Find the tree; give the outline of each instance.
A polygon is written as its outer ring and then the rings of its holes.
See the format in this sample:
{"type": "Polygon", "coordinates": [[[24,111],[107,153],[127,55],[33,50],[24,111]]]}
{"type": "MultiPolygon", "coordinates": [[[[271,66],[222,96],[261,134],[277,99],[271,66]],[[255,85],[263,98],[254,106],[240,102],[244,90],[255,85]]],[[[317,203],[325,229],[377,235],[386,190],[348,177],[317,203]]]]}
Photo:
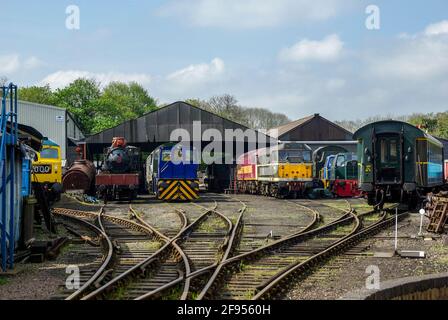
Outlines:
{"type": "Polygon", "coordinates": [[[248,127],[261,130],[261,129],[268,130],[281,126],[292,121],[285,115],[280,113],[274,113],[266,109],[260,108],[246,108],[244,109],[246,124],[248,127]]]}
{"type": "Polygon", "coordinates": [[[185,102],[197,107],[211,112],[228,119],[254,129],[264,129],[268,130],[285,124],[291,121],[285,114],[275,113],[263,108],[247,108],[239,105],[237,100],[234,96],[227,94],[218,96],[213,96],[207,101],[199,99],[189,99],[185,102]]]}
{"type": "Polygon", "coordinates": [[[94,125],[96,115],[97,115],[99,99],[101,95],[99,85],[95,80],[91,79],[79,78],[63,89],[58,89],[55,94],[56,100],[56,104],[61,107],[65,108],[73,115],[75,119],[80,125],[82,131],[86,133],[91,133],[94,125]]]}
{"type": "Polygon", "coordinates": [[[18,99],[20,100],[37,103],[43,104],[54,105],[56,102],[56,98],[49,85],[44,86],[35,86],[19,88],[18,93],[18,99]]]}
{"type": "Polygon", "coordinates": [[[139,117],[146,113],[157,109],[156,100],[150,96],[146,90],[140,85],[134,82],[129,84],[118,82],[112,82],[106,87],[104,89],[98,101],[97,108],[97,115],[93,121],[92,130],[95,133],[114,126],[127,120],[139,117]]]}

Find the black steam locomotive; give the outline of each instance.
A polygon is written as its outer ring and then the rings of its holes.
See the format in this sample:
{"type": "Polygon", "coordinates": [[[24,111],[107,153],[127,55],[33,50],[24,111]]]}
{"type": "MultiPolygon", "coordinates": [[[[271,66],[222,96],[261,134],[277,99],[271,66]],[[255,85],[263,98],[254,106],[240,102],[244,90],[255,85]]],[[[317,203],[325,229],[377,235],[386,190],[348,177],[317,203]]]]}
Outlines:
{"type": "Polygon", "coordinates": [[[119,200],[123,198],[132,199],[136,197],[140,182],[140,151],[138,147],[128,146],[126,140],[123,138],[119,137],[113,139],[111,146],[104,151],[104,159],[101,171],[96,177],[96,188],[98,193],[105,201],[110,200],[119,200]]]}

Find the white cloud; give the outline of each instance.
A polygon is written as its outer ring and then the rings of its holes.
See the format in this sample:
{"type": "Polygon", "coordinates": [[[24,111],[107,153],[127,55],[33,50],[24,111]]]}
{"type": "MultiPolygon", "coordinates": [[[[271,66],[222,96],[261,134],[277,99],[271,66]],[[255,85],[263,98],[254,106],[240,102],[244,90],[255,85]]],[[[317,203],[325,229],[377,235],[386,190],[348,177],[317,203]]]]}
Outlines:
{"type": "Polygon", "coordinates": [[[329,79],[326,83],[326,87],[328,91],[336,91],[341,89],[345,87],[346,83],[346,80],[337,78],[333,79],[329,79]]]}
{"type": "Polygon", "coordinates": [[[448,34],[448,20],[445,20],[440,22],[429,25],[425,30],[425,35],[430,36],[435,36],[444,34],[448,34]]]}
{"type": "Polygon", "coordinates": [[[9,55],[0,55],[0,74],[10,74],[15,72],[18,71],[21,65],[19,57],[20,56],[16,54],[13,54],[9,55]]]}
{"type": "Polygon", "coordinates": [[[353,5],[356,1],[350,0],[316,0],[312,1],[306,0],[234,0],[173,0],[159,10],[162,16],[172,16],[187,20],[187,22],[193,25],[203,27],[242,28],[247,28],[270,27],[292,23],[300,23],[306,21],[319,21],[328,19],[335,16],[340,12],[348,7],[353,5]]]}
{"type": "Polygon", "coordinates": [[[41,60],[34,56],[31,56],[24,61],[23,65],[25,69],[32,69],[37,68],[43,65],[44,64],[41,60]]]}
{"type": "Polygon", "coordinates": [[[307,39],[304,39],[295,44],[291,47],[282,49],[279,55],[280,59],[284,61],[300,62],[305,61],[315,61],[328,62],[333,61],[340,57],[344,46],[344,44],[340,39],[338,35],[333,34],[326,37],[320,41],[315,41],[307,39]]]}
{"type": "Polygon", "coordinates": [[[445,27],[448,35],[448,24],[443,22],[430,25],[426,28],[425,32],[406,37],[400,37],[398,42],[392,51],[387,51],[381,54],[370,56],[368,63],[372,74],[376,76],[400,78],[409,81],[420,81],[446,75],[448,72],[448,37],[435,37],[435,35],[442,35],[445,27]]]}
{"type": "Polygon", "coordinates": [[[17,54],[10,54],[6,55],[0,55],[0,75],[10,75],[17,72],[38,68],[44,64],[41,60],[34,56],[29,57],[24,60],[17,54]]]}
{"type": "Polygon", "coordinates": [[[167,80],[182,84],[189,87],[199,85],[210,81],[217,80],[223,74],[225,70],[225,66],[224,61],[219,58],[214,58],[209,64],[205,63],[193,65],[187,67],[176,71],[172,73],[167,76],[167,80]]]}
{"type": "Polygon", "coordinates": [[[86,71],[72,70],[65,71],[58,71],[47,76],[42,80],[40,81],[40,85],[44,85],[49,84],[51,88],[55,89],[64,87],[68,85],[78,78],[83,78],[94,79],[99,82],[102,87],[103,87],[114,81],[126,82],[130,82],[135,81],[142,85],[148,85],[151,81],[151,76],[146,74],[130,73],[118,73],[114,72],[102,73],[95,73],[86,71]]]}
{"type": "Polygon", "coordinates": [[[254,95],[251,97],[242,98],[241,101],[244,104],[248,106],[262,107],[267,108],[275,112],[288,114],[294,118],[297,115],[292,115],[292,112],[287,112],[295,109],[296,110],[306,107],[309,102],[310,97],[304,94],[299,93],[295,92],[277,92],[261,93],[261,91],[258,95],[254,95]]]}

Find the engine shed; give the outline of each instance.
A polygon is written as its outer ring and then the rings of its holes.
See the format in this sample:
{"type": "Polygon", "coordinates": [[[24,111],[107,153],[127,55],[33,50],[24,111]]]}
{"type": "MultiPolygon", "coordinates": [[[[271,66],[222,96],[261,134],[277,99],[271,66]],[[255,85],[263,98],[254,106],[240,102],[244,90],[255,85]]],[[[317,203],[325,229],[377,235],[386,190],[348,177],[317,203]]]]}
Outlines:
{"type": "Polygon", "coordinates": [[[109,146],[114,137],[125,137],[129,145],[140,148],[144,159],[160,145],[173,142],[179,142],[182,135],[182,141],[188,140],[192,146],[201,151],[202,154],[209,152],[211,144],[219,147],[210,152],[221,155],[221,160],[207,166],[208,174],[210,180],[209,189],[214,190],[221,190],[228,187],[232,176],[232,170],[239,156],[243,153],[277,143],[277,140],[259,131],[249,128],[230,120],[184,102],[176,102],[146,114],[141,117],[127,121],[117,126],[86,138],[86,157],[95,162],[99,161],[104,149],[109,146]]]}

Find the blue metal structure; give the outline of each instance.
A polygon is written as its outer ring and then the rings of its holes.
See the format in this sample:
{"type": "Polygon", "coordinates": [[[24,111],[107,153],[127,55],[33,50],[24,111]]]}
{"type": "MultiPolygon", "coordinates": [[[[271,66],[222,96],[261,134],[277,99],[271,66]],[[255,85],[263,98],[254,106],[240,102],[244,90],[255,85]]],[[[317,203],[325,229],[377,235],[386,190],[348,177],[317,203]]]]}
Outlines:
{"type": "Polygon", "coordinates": [[[15,166],[16,164],[15,155],[18,144],[17,102],[17,86],[11,83],[7,86],[2,86],[2,99],[0,124],[1,132],[1,138],[0,153],[1,161],[0,166],[1,184],[0,188],[1,208],[1,219],[0,223],[1,233],[1,269],[5,271],[14,267],[15,235],[15,212],[17,199],[15,199],[16,193],[16,170],[15,166]],[[9,200],[7,197],[7,189],[9,186],[9,200]],[[6,169],[9,164],[9,170],[6,169]]]}

